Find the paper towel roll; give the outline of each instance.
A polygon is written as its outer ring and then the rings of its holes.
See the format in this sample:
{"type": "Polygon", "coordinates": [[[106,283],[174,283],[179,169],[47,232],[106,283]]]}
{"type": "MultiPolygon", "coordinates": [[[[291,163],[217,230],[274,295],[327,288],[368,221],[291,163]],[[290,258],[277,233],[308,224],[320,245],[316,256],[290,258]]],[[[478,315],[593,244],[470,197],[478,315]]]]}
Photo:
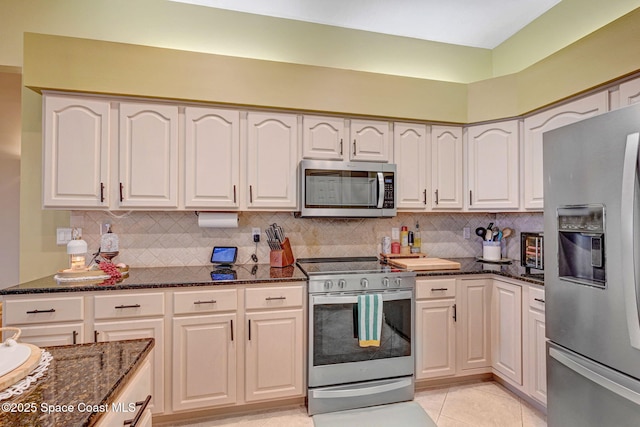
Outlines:
{"type": "Polygon", "coordinates": [[[198,219],[198,226],[205,228],[238,228],[238,214],[233,212],[199,212],[198,219]]]}

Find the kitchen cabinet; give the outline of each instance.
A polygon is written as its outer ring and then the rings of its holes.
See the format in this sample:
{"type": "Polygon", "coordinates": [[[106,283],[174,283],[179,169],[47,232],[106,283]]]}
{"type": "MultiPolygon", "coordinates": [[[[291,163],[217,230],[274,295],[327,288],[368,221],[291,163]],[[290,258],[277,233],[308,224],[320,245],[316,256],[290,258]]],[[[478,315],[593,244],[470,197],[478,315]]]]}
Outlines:
{"type": "Polygon", "coordinates": [[[150,354],[151,364],[151,385],[153,398],[149,406],[153,414],[160,414],[164,412],[165,369],[164,356],[165,352],[164,329],[164,293],[158,292],[142,292],[138,293],[122,292],[116,292],[105,295],[101,294],[93,296],[94,325],[94,342],[100,342],[142,338],[154,338],[156,344],[150,354]]]}
{"type": "Polygon", "coordinates": [[[394,123],[394,157],[397,168],[397,186],[398,190],[397,201],[397,208],[415,211],[423,211],[429,208],[427,193],[429,187],[429,149],[428,145],[429,133],[426,125],[402,123],[394,123]]]}
{"type": "Polygon", "coordinates": [[[176,291],[173,296],[174,302],[172,360],[172,372],[173,386],[171,391],[173,411],[191,410],[223,405],[235,404],[237,400],[237,336],[237,289],[220,290],[176,291]]]}
{"type": "Polygon", "coordinates": [[[110,112],[110,102],[105,99],[72,96],[45,93],[43,97],[43,207],[48,208],[103,208],[108,206],[109,172],[110,112]]]}
{"type": "Polygon", "coordinates": [[[391,138],[390,126],[389,122],[359,119],[352,119],[350,122],[350,148],[351,150],[350,159],[360,161],[388,162],[392,161],[391,138]]]}
{"type": "Polygon", "coordinates": [[[484,372],[491,368],[491,299],[493,280],[489,278],[475,279],[459,278],[457,284],[458,288],[458,313],[457,317],[459,330],[458,337],[458,352],[457,359],[458,373],[469,373],[473,370],[484,372]]]}
{"type": "Polygon", "coordinates": [[[603,91],[541,112],[524,119],[523,144],[523,183],[524,209],[543,210],[543,205],[543,133],[605,112],[608,108],[608,91],[603,91]]]}
{"type": "Polygon", "coordinates": [[[456,375],[456,303],[455,299],[456,279],[417,279],[416,284],[415,337],[416,341],[416,380],[456,375]]]}
{"type": "Polygon", "coordinates": [[[469,198],[468,210],[491,210],[504,209],[511,210],[519,208],[519,120],[514,120],[471,126],[466,129],[467,141],[467,150],[468,192],[469,198]]]}
{"type": "Polygon", "coordinates": [[[522,290],[521,286],[494,279],[494,283],[492,303],[492,330],[491,334],[492,348],[492,366],[495,371],[518,385],[522,385],[522,290]]]}
{"type": "Polygon", "coordinates": [[[245,348],[245,402],[254,402],[278,398],[300,396],[304,395],[304,347],[306,343],[304,331],[304,318],[303,314],[304,290],[303,286],[290,286],[286,287],[250,288],[245,290],[246,307],[245,320],[246,335],[245,348]]]}
{"type": "Polygon", "coordinates": [[[3,312],[3,322],[4,326],[19,327],[22,331],[20,340],[40,347],[49,346],[79,344],[85,342],[85,323],[84,319],[85,313],[84,309],[83,298],[78,296],[49,298],[45,297],[33,298],[26,297],[5,297],[3,312]]]}
{"type": "Polygon", "coordinates": [[[272,209],[295,210],[297,203],[297,198],[298,128],[298,117],[293,114],[286,114],[255,112],[249,112],[247,117],[248,129],[245,170],[247,190],[245,201],[247,209],[272,209]]]}
{"type": "Polygon", "coordinates": [[[461,127],[433,125],[431,129],[431,195],[433,201],[431,205],[433,210],[458,210],[464,208],[463,197],[463,184],[464,180],[463,163],[463,133],[461,127]]]}
{"type": "Polygon", "coordinates": [[[526,308],[527,312],[523,319],[526,319],[527,325],[525,334],[523,363],[526,368],[526,374],[525,378],[526,384],[526,390],[529,395],[544,406],[546,406],[547,393],[546,374],[546,349],[545,322],[544,288],[529,286],[528,289],[526,308]]]}
{"type": "Polygon", "coordinates": [[[348,143],[346,151],[347,155],[345,157],[345,119],[338,117],[327,117],[304,115],[303,123],[302,158],[307,159],[334,160],[345,160],[349,159],[348,143]]]}
{"type": "Polygon", "coordinates": [[[618,92],[619,96],[619,107],[623,107],[634,104],[640,102],[640,77],[632,80],[627,81],[620,84],[618,92]]]}
{"type": "Polygon", "coordinates": [[[178,207],[178,107],[174,105],[120,102],[119,110],[119,208],[157,208],[174,209],[178,207]]]}
{"type": "Polygon", "coordinates": [[[186,209],[205,209],[210,208],[235,209],[239,208],[240,170],[240,113],[236,110],[231,110],[196,107],[185,107],[185,151],[184,174],[184,205],[186,209]]]}

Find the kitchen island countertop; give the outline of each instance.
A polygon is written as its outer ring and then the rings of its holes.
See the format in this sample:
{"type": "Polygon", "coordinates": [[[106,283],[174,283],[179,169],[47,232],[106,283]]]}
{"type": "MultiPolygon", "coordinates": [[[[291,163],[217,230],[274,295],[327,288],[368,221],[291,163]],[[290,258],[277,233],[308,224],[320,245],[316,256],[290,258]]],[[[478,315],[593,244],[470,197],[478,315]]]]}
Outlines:
{"type": "Polygon", "coordinates": [[[109,410],[121,391],[125,388],[154,346],[154,340],[150,338],[132,340],[49,347],[44,348],[53,358],[45,374],[27,389],[24,393],[2,401],[3,409],[0,413],[0,426],[92,426],[109,410]]]}

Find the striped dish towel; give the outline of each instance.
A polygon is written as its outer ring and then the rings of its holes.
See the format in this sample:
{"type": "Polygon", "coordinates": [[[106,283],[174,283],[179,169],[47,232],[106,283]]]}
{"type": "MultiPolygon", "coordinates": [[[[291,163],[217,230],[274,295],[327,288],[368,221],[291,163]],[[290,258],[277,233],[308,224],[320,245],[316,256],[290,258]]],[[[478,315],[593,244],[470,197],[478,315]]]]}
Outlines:
{"type": "Polygon", "coordinates": [[[382,325],[383,303],[382,294],[366,294],[358,296],[358,325],[359,347],[380,346],[381,330],[382,325]]]}

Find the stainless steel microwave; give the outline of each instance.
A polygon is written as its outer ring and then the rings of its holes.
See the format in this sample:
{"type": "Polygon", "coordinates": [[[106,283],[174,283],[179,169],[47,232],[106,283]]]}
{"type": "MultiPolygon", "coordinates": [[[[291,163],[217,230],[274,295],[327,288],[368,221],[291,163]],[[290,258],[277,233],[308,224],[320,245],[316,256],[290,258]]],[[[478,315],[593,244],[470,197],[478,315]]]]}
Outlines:
{"type": "Polygon", "coordinates": [[[300,216],[305,217],[389,217],[396,216],[397,175],[395,164],[366,162],[351,162],[312,160],[302,160],[299,165],[301,199],[301,207],[300,216]]]}

